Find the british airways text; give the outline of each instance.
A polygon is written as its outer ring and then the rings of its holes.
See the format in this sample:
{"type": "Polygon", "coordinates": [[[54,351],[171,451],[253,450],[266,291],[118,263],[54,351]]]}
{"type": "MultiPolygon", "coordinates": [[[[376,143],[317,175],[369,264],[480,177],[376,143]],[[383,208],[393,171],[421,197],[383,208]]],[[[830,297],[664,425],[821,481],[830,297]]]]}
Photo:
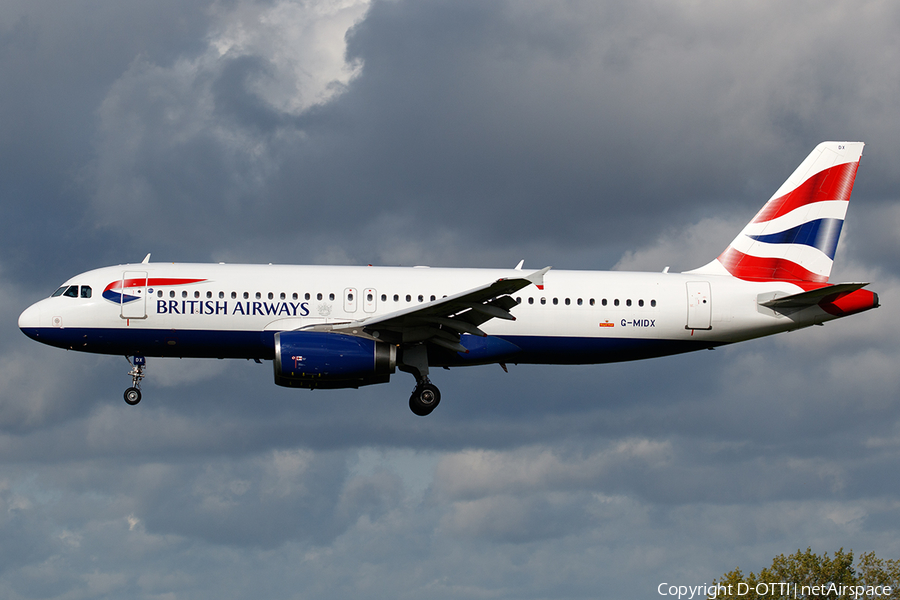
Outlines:
{"type": "Polygon", "coordinates": [[[171,314],[228,315],[263,316],[309,316],[308,302],[264,302],[258,301],[234,302],[229,312],[229,301],[199,300],[157,300],[157,314],[171,314]]]}

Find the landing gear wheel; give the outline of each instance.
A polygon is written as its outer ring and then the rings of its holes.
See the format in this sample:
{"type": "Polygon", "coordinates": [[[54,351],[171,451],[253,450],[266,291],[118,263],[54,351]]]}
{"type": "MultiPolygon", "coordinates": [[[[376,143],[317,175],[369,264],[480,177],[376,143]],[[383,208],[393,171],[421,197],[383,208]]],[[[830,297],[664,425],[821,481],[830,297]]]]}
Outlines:
{"type": "Polygon", "coordinates": [[[416,385],[416,387],[409,399],[409,406],[411,411],[418,416],[427,416],[436,408],[440,401],[440,391],[436,386],[430,383],[416,385]]]}
{"type": "Polygon", "coordinates": [[[139,389],[135,387],[129,387],[124,393],[124,399],[126,403],[133,406],[138,404],[141,400],[141,393],[139,389]]]}

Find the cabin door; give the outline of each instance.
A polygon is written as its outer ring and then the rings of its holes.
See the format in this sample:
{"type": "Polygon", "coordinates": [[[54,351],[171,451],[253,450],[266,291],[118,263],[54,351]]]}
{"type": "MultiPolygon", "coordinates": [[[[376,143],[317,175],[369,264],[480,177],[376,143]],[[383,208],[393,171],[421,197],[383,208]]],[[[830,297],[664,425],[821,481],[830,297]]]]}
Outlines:
{"type": "Polygon", "coordinates": [[[120,296],[121,318],[128,319],[143,319],[147,317],[146,311],[147,295],[147,272],[141,271],[126,271],[123,275],[120,291],[120,296]]]}
{"type": "Polygon", "coordinates": [[[688,300],[686,329],[692,329],[707,330],[711,329],[711,299],[710,286],[709,282],[687,282],[687,300],[688,300]]]}

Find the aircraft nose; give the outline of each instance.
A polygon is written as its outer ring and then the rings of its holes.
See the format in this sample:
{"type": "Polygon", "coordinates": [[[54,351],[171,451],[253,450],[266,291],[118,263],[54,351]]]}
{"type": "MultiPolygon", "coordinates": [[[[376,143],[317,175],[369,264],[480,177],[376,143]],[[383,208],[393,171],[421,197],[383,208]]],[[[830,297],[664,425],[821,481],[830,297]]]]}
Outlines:
{"type": "Polygon", "coordinates": [[[33,337],[33,333],[36,328],[40,327],[41,310],[38,304],[33,304],[22,312],[18,320],[18,326],[24,333],[30,337],[33,337]]]}

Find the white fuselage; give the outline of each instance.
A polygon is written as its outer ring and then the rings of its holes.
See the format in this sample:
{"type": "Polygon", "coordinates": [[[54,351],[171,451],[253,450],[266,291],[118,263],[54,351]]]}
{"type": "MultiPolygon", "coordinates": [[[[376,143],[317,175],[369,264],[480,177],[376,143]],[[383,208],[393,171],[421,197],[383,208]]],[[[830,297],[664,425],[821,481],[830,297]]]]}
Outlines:
{"type": "MultiPolygon", "coordinates": [[[[272,358],[272,337],[278,331],[291,331],[313,325],[365,320],[436,300],[499,278],[521,277],[522,270],[501,269],[139,263],[96,269],[71,278],[61,289],[78,285],[78,295],[64,294],[37,302],[23,313],[18,324],[26,334],[47,344],[88,352],[152,356],[272,358]]],[[[800,287],[788,282],[747,282],[728,276],[684,274],[549,270],[544,276],[542,290],[532,284],[511,295],[519,302],[510,310],[516,321],[493,319],[481,325],[486,334],[514,343],[521,353],[447,353],[438,364],[477,364],[486,362],[597,363],[659,356],[730,343],[811,325],[837,318],[815,305],[787,316],[759,306],[760,299],[802,292],[800,287]]]]}

